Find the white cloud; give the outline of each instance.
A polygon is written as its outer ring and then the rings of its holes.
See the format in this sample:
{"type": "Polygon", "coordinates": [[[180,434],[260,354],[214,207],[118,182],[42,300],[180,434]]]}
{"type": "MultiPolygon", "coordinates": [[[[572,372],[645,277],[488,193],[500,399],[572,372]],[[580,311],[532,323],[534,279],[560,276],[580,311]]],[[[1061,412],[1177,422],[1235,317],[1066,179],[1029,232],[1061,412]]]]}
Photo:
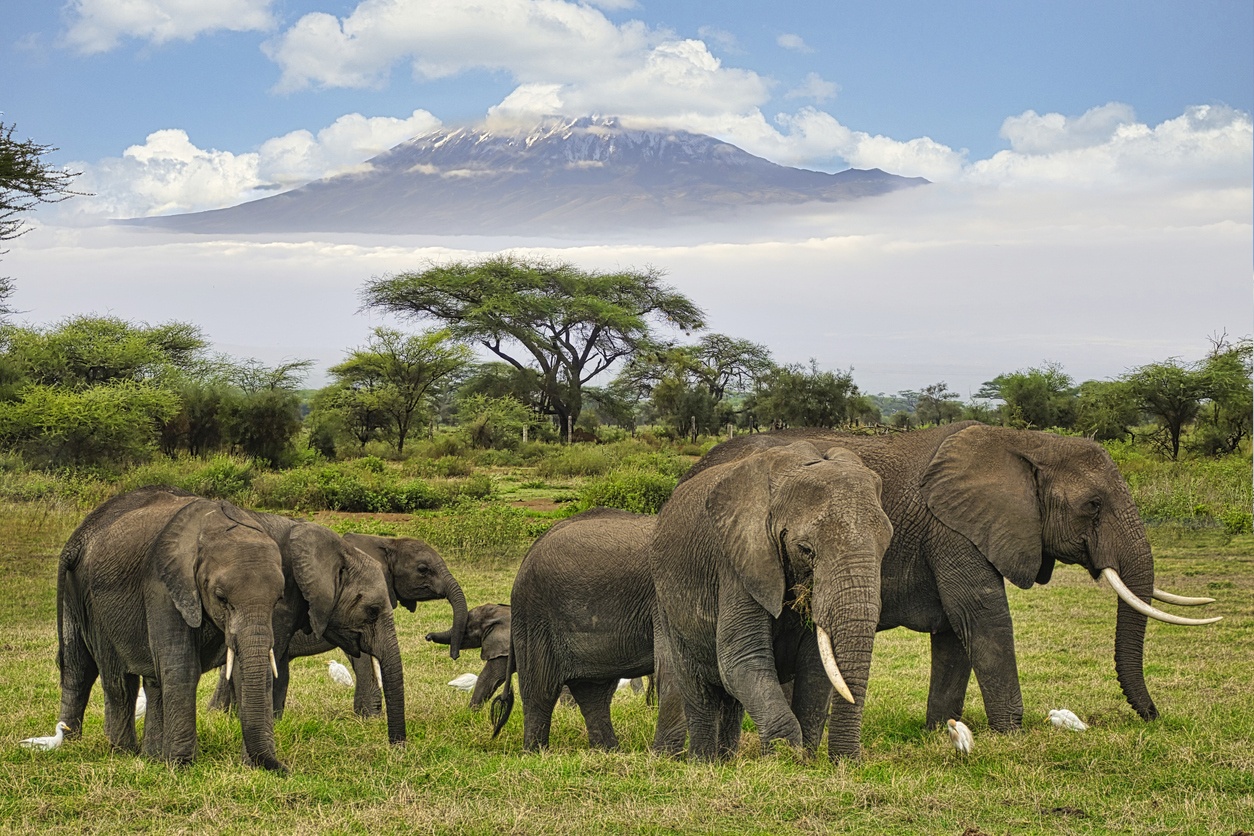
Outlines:
{"type": "Polygon", "coordinates": [[[116,47],[123,37],[133,37],[160,44],[173,40],[190,40],[203,33],[218,30],[243,31],[270,29],[275,23],[270,10],[273,0],[123,0],[72,0],[65,9],[70,22],[65,36],[67,41],[81,52],[89,54],[107,51],[116,47]]]}
{"type": "Polygon", "coordinates": [[[776,42],[780,47],[793,51],[804,53],[810,53],[814,50],[807,45],[802,37],[794,33],[786,33],[780,35],[776,38],[776,42]]]}
{"type": "Polygon", "coordinates": [[[718,27],[703,25],[698,28],[697,33],[702,40],[712,44],[725,52],[740,52],[740,47],[737,37],[732,33],[718,27]]]}
{"type": "Polygon", "coordinates": [[[796,99],[801,98],[813,100],[820,103],[835,98],[840,89],[838,84],[825,80],[816,73],[812,72],[807,74],[801,85],[785,93],[785,99],[796,99]]]}
{"type": "Polygon", "coordinates": [[[1213,182],[1223,184],[1248,183],[1254,174],[1254,130],[1250,115],[1225,106],[1209,105],[1190,107],[1182,115],[1153,127],[1136,121],[1129,106],[1114,104],[1091,110],[1075,120],[1053,113],[1040,116],[1031,111],[1005,121],[1002,134],[1012,141],[1012,149],[971,165],[964,177],[974,182],[1005,185],[1062,184],[1073,186],[1133,185],[1157,182],[1213,182]]]}
{"type": "Polygon", "coordinates": [[[236,153],[196,147],[184,130],[168,129],[151,133],[143,144],[129,147],[120,158],[107,159],[94,164],[76,164],[84,173],[75,186],[95,196],[62,203],[63,213],[73,216],[138,217],[219,208],[262,196],[277,188],[289,188],[319,178],[361,167],[365,160],[413,136],[438,128],[441,122],[426,111],[416,110],[408,118],[344,116],[315,135],[304,129],[265,141],[256,152],[236,153]]]}

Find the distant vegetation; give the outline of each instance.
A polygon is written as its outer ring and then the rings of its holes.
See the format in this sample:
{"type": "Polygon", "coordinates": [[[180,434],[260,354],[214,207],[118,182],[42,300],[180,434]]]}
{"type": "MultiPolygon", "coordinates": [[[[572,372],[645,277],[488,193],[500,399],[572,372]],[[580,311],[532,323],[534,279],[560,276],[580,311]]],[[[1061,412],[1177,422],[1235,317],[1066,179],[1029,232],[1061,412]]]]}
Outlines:
{"type": "Polygon", "coordinates": [[[189,323],[137,324],[113,317],[80,316],[42,327],[0,326],[0,498],[53,498],[88,505],[140,483],[163,482],[254,506],[301,511],[411,513],[526,496],[523,484],[539,485],[566,509],[605,505],[654,512],[695,457],[727,435],[788,426],[842,427],[863,431],[901,431],[965,419],[1093,437],[1107,444],[1134,487],[1147,520],[1250,529],[1251,340],[1217,336],[1205,357],[1192,362],[1170,357],[1109,381],[1076,382],[1057,364],[1008,372],[990,380],[965,404],[943,381],[889,396],[862,393],[849,372],[775,363],[767,347],[718,333],[695,333],[684,343],[662,340],[655,328],[661,322],[701,332],[703,313],[662,281],[657,270],[590,273],[568,264],[497,257],[372,280],[364,294],[369,305],[432,322],[414,334],[381,327],[330,370],[332,382],[318,391],[299,388],[310,364],[298,360],[275,367],[210,353],[201,330],[189,323]],[[591,385],[597,373],[617,372],[604,386],[591,385]],[[475,346],[499,359],[477,363],[475,346]]]}

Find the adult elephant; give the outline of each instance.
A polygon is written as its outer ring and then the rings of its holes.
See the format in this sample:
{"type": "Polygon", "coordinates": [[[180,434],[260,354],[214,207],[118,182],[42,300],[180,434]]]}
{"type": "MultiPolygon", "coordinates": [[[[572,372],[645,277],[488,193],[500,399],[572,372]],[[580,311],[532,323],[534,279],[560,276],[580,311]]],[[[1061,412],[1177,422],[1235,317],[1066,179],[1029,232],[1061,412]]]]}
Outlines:
{"type": "Polygon", "coordinates": [[[768,435],[738,437],[714,448],[685,475],[681,484],[761,450],[806,441],[822,446],[839,445],[856,453],[883,481],[883,504],[896,532],[882,562],[880,630],[901,626],[931,634],[931,677],[925,722],[932,728],[961,717],[970,674],[974,670],[992,730],[1007,731],[1021,726],[1023,707],[1017,671],[1012,625],[1003,579],[1024,589],[1048,582],[1057,562],[1081,565],[1095,578],[1104,577],[1119,595],[1115,642],[1115,671],[1128,702],[1144,720],[1159,716],[1145,684],[1142,660],[1147,615],[1176,624],[1206,624],[1220,619],[1186,619],[1164,613],[1148,604],[1152,596],[1174,604],[1208,604],[1212,599],[1183,598],[1158,591],[1154,585],[1154,564],[1145,529],[1125,481],[1104,448],[1091,440],[963,422],[914,432],[885,435],[861,435],[809,429],[786,430],[768,435]]]}
{"type": "MultiPolygon", "coordinates": [[[[465,597],[459,584],[440,555],[424,541],[413,538],[397,538],[352,533],[342,535],[344,542],[374,559],[381,568],[393,611],[398,603],[413,613],[419,601],[447,599],[453,608],[453,626],[450,633],[458,638],[450,646],[451,658],[458,658],[462,636],[467,633],[467,611],[465,597]]],[[[367,653],[349,659],[355,674],[354,710],[359,716],[368,717],[380,715],[382,708],[382,694],[377,683],[373,657],[367,653]]],[[[331,651],[335,646],[330,640],[299,632],[287,646],[287,660],[331,651]]],[[[232,699],[232,689],[221,674],[218,686],[209,703],[211,709],[229,709],[232,699]]],[[[285,706],[285,691],[274,700],[276,717],[281,716],[285,706]]],[[[507,638],[501,656],[508,656],[507,638]]]]}
{"type": "Polygon", "coordinates": [[[703,760],[729,756],[737,747],[744,710],[754,719],[765,751],[778,739],[812,752],[818,748],[830,703],[829,756],[834,759],[859,754],[862,711],[880,605],[880,562],[893,531],[880,505],[880,479],[850,452],[837,448],[824,453],[812,444],[803,442],[754,452],[740,459],[708,467],[679,485],[660,513],[652,543],[652,572],[658,600],[658,653],[674,676],[683,701],[692,756],[703,760]],[[792,703],[785,698],[779,679],[793,674],[792,703]]]}
{"type": "Polygon", "coordinates": [[[470,610],[459,638],[455,625],[453,630],[428,633],[425,637],[427,641],[439,644],[452,645],[456,639],[460,647],[469,649],[480,648],[484,666],[477,678],[468,706],[473,710],[478,710],[505,681],[508,667],[511,627],[511,607],[504,604],[482,604],[470,610]]]}
{"type": "Polygon", "coordinates": [[[196,686],[203,671],[225,662],[239,690],[239,712],[246,761],[274,771],[286,771],[275,755],[270,697],[275,666],[275,626],[289,635],[297,618],[295,595],[286,596],[282,556],[276,543],[248,513],[225,502],[204,499],[179,491],[151,486],[113,498],[94,510],[70,537],[59,559],[57,594],[61,695],[60,720],[79,735],[91,688],[99,676],[105,696],[105,732],[113,747],[138,752],[133,715],[141,676],[147,697],[143,753],[173,763],[191,763],[196,753],[196,686]]]}
{"type": "MultiPolygon", "coordinates": [[[[511,594],[510,653],[503,692],[492,702],[493,738],[501,732],[512,711],[514,696],[510,680],[516,669],[524,717],[524,749],[535,750],[548,745],[553,710],[564,685],[568,687],[584,717],[591,746],[610,749],[619,747],[610,716],[610,703],[620,679],[647,675],[654,671],[654,586],[649,568],[648,549],[656,518],[615,509],[594,508],[557,523],[535,542],[521,563],[511,594]]],[[[678,731],[682,742],[682,719],[660,712],[658,737],[667,740],[678,731]]]]}

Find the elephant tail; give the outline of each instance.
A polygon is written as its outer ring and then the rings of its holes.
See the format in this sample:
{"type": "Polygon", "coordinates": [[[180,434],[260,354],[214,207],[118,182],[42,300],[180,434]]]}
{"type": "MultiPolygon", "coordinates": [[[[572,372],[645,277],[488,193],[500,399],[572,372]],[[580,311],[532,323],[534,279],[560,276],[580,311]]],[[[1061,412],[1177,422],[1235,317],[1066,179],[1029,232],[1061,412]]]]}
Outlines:
{"type": "Polygon", "coordinates": [[[502,692],[493,699],[491,707],[491,717],[493,724],[493,730],[492,739],[496,738],[508,720],[514,704],[513,681],[513,675],[516,669],[515,654],[512,634],[510,640],[510,649],[502,692]]]}

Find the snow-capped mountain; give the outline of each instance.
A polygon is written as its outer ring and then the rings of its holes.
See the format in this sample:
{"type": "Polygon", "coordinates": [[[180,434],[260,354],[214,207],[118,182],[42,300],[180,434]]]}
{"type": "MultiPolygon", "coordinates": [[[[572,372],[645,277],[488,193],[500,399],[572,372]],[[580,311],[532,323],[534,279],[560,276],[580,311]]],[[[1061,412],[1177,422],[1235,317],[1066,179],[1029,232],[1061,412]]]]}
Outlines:
{"type": "Polygon", "coordinates": [[[290,191],[226,209],[131,221],[194,232],[361,232],[431,234],[559,234],[603,229],[661,227],[688,220],[706,221],[732,215],[739,207],[856,199],[928,182],[920,178],[899,177],[877,170],[850,170],[831,174],[777,165],[710,136],[674,130],[658,131],[627,129],[614,118],[549,119],[530,132],[509,133],[467,128],[434,132],[413,138],[369,160],[364,170],[320,180],[290,191]]]}

